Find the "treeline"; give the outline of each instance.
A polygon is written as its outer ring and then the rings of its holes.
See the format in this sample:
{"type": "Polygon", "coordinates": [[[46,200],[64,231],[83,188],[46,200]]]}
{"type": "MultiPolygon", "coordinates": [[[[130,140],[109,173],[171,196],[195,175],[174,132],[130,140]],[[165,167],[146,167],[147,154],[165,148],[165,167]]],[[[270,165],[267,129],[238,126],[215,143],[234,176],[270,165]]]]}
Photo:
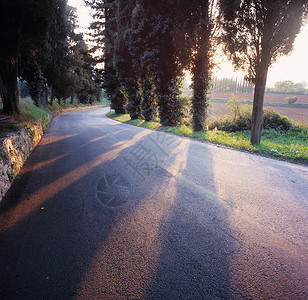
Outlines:
{"type": "Polygon", "coordinates": [[[93,40],[99,49],[103,47],[103,54],[98,60],[104,63],[103,76],[103,86],[117,114],[128,112],[133,120],[142,117],[149,122],[158,116],[163,126],[174,126],[181,123],[182,111],[181,101],[179,97],[184,70],[189,70],[193,77],[193,93],[192,102],[193,124],[195,132],[205,130],[206,111],[208,100],[207,92],[210,86],[210,77],[212,70],[213,46],[216,42],[215,37],[215,29],[217,25],[217,3],[213,1],[188,1],[110,0],[106,1],[94,0],[87,1],[93,10],[94,21],[91,26],[93,33],[93,40]]]}
{"type": "Polygon", "coordinates": [[[7,114],[19,114],[19,103],[17,77],[23,83],[23,87],[27,86],[30,95],[36,105],[45,106],[50,98],[51,105],[55,97],[59,102],[70,97],[72,102],[76,94],[79,101],[83,103],[96,100],[95,98],[100,89],[99,73],[94,68],[96,62],[92,57],[82,34],[76,34],[76,16],[75,9],[67,5],[67,0],[16,1],[1,0],[0,7],[0,38],[1,42],[0,53],[0,92],[3,104],[3,112],[7,114]]]}
{"type": "MultiPolygon", "coordinates": [[[[119,114],[127,111],[132,119],[143,117],[148,122],[158,115],[162,125],[173,126],[181,123],[181,104],[179,96],[183,72],[187,69],[192,75],[192,83],[193,95],[191,99],[192,115],[192,123],[194,131],[205,131],[205,122],[207,115],[208,97],[213,69],[213,57],[218,44],[222,45],[225,53],[232,61],[236,68],[244,70],[246,82],[231,82],[233,88],[251,92],[254,84],[254,100],[252,120],[251,144],[260,144],[263,118],[263,104],[268,68],[278,57],[291,51],[294,40],[300,29],[303,20],[307,15],[308,1],[284,0],[233,1],[229,0],[220,1],[144,0],[85,0],[93,10],[94,21],[91,26],[94,41],[98,48],[103,48],[103,54],[99,60],[104,63],[103,78],[103,85],[114,109],[119,114]]],[[[217,89],[228,89],[224,82],[217,81],[217,89]]]]}
{"type": "Polygon", "coordinates": [[[193,131],[204,131],[214,62],[213,58],[218,44],[222,45],[224,53],[229,57],[236,69],[242,69],[246,74],[245,79],[254,85],[254,102],[252,115],[251,144],[260,144],[263,118],[263,103],[268,69],[277,58],[290,52],[295,38],[299,32],[308,10],[308,1],[288,0],[269,0],[246,1],[221,0],[217,1],[207,0],[84,0],[93,10],[92,35],[95,45],[90,52],[82,36],[74,33],[75,23],[74,11],[67,6],[66,0],[15,1],[9,0],[0,0],[0,91],[3,103],[3,111],[8,114],[19,113],[17,80],[18,76],[29,83],[32,95],[37,104],[46,104],[48,85],[52,93],[51,98],[65,99],[74,93],[79,94],[79,100],[93,98],[102,83],[114,109],[118,113],[128,112],[133,120],[142,116],[147,122],[158,116],[163,125],[174,126],[181,123],[182,113],[179,95],[184,71],[189,71],[192,75],[192,83],[193,95],[191,99],[193,131]],[[100,72],[94,69],[95,62],[104,67],[100,72]],[[91,53],[103,53],[97,56],[96,61],[91,57],[91,53]]]}
{"type": "Polygon", "coordinates": [[[293,94],[302,95],[306,93],[308,93],[308,89],[306,89],[306,83],[293,83],[295,82],[288,80],[284,80],[286,81],[279,81],[275,83],[275,87],[273,88],[267,88],[266,91],[269,92],[287,94],[293,94]]]}
{"type": "Polygon", "coordinates": [[[254,85],[246,80],[242,79],[232,78],[227,78],[219,79],[215,76],[212,80],[212,86],[211,91],[222,92],[230,92],[249,93],[253,93],[254,91],[254,85]]]}
{"type": "MultiPolygon", "coordinates": [[[[224,78],[220,79],[216,77],[213,77],[211,82],[212,86],[211,87],[211,91],[216,92],[229,92],[250,93],[254,93],[254,85],[248,81],[244,79],[230,78],[224,78]]],[[[308,93],[308,91],[306,88],[306,83],[295,83],[289,80],[284,81],[280,81],[276,82],[274,88],[266,88],[266,92],[269,93],[294,94],[301,95],[308,93]]]]}

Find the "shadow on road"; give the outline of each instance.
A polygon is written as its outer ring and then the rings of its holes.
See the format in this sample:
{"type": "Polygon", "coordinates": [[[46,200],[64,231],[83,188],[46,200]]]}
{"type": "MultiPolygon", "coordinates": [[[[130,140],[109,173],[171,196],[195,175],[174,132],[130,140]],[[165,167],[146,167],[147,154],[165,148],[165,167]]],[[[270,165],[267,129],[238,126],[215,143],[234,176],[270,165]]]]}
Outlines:
{"type": "MultiPolygon", "coordinates": [[[[228,214],[218,199],[216,193],[213,170],[213,162],[210,150],[204,147],[202,160],[197,154],[192,143],[188,143],[184,161],[174,173],[175,178],[169,179],[169,186],[165,187],[167,191],[174,191],[168,195],[173,203],[171,212],[167,222],[161,223],[160,231],[162,247],[155,276],[151,283],[151,287],[146,296],[150,299],[162,299],[166,298],[175,299],[231,299],[231,289],[229,279],[229,255],[233,250],[232,240],[228,233],[228,214]],[[199,172],[195,173],[197,168],[199,172]]],[[[183,160],[184,153],[179,153],[175,160],[183,160]]]]}
{"type": "MultiPolygon", "coordinates": [[[[268,195],[273,196],[277,185],[284,192],[283,186],[288,185],[288,190],[292,191],[292,177],[301,178],[289,172],[288,178],[279,183],[281,169],[264,170],[265,163],[254,163],[253,159],[247,158],[236,172],[232,172],[242,157],[239,152],[220,152],[207,145],[169,135],[120,124],[102,118],[100,110],[91,112],[76,112],[67,117],[55,118],[49,132],[32,154],[1,205],[0,214],[0,299],[220,299],[241,298],[246,299],[264,295],[268,298],[280,291],[282,295],[304,295],[302,287],[305,280],[292,269],[296,256],[289,260],[288,254],[299,249],[294,242],[285,240],[285,234],[292,238],[288,231],[300,231],[304,237],[304,222],[298,222],[290,229],[284,229],[283,244],[279,244],[281,236],[275,234],[276,224],[289,220],[285,208],[293,205],[286,206],[287,194],[268,203],[268,195]],[[269,203],[276,203],[275,212],[286,219],[272,222],[269,203]],[[261,189],[272,177],[277,180],[270,193],[261,189]],[[252,189],[250,183],[257,176],[262,177],[252,189]],[[113,201],[122,205],[114,207],[109,204],[113,201]],[[139,161],[134,164],[131,160],[138,157],[139,161]],[[278,241],[270,240],[273,235],[278,241]],[[164,147],[171,144],[170,150],[164,147]],[[85,114],[89,117],[82,121],[85,114]],[[287,258],[286,264],[281,258],[287,258]],[[226,163],[233,158],[233,163],[226,163]]],[[[305,205],[303,200],[298,206],[305,205]]],[[[300,191],[299,198],[304,199],[300,191]]]]}
{"type": "Polygon", "coordinates": [[[0,293],[2,299],[53,299],[57,298],[66,299],[75,297],[78,287],[89,269],[94,256],[103,246],[113,227],[120,210],[102,207],[95,197],[97,182],[104,172],[108,172],[117,167],[116,161],[121,152],[138,141],[146,133],[126,134],[120,126],[112,126],[112,132],[104,135],[100,129],[93,128],[90,132],[82,122],[79,127],[72,126],[72,122],[63,120],[60,124],[52,128],[32,154],[1,204],[0,217],[0,293]],[[119,143],[123,134],[127,141],[119,143]]]}

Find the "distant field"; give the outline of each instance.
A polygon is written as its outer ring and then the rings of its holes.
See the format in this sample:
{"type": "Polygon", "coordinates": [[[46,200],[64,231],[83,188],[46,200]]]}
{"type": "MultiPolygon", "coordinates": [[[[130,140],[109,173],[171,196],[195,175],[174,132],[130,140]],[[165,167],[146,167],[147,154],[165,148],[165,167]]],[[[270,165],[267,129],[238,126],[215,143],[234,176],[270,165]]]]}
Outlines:
{"type": "MultiPolygon", "coordinates": [[[[266,106],[266,109],[270,107],[274,109],[279,113],[297,121],[303,121],[308,122],[308,108],[284,107],[270,106],[266,106]]],[[[212,120],[216,119],[217,117],[221,117],[230,112],[229,111],[226,103],[212,102],[211,101],[211,105],[209,109],[209,119],[212,120]]],[[[264,102],[267,103],[283,104],[283,105],[287,104],[286,97],[291,95],[275,94],[265,94],[265,98],[264,102]]],[[[211,92],[211,99],[215,99],[228,100],[231,98],[231,92],[211,92]]],[[[308,95],[295,95],[298,99],[296,104],[304,104],[308,105],[308,95]]],[[[252,101],[253,99],[253,94],[247,93],[239,93],[237,94],[240,99],[252,101]]]]}

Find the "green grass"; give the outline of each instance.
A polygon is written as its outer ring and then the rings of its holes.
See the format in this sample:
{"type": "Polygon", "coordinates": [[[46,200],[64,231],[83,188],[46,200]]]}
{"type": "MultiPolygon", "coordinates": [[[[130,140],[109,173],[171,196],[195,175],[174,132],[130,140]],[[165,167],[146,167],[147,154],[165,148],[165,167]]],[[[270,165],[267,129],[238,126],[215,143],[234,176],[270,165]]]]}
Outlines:
{"type": "Polygon", "coordinates": [[[40,119],[42,120],[43,119],[47,117],[51,114],[50,110],[38,107],[33,104],[29,104],[27,103],[22,105],[21,106],[21,116],[23,121],[28,122],[34,122],[40,119]]]}
{"type": "Polygon", "coordinates": [[[308,128],[303,126],[287,131],[279,131],[272,129],[263,130],[261,144],[257,146],[250,145],[250,131],[227,132],[219,130],[211,130],[206,132],[194,133],[192,126],[183,125],[175,127],[164,127],[160,124],[155,122],[145,122],[142,120],[130,120],[129,114],[121,115],[115,115],[113,111],[107,114],[107,116],[115,120],[129,124],[146,128],[149,128],[167,132],[182,136],[193,138],[201,141],[213,143],[240,150],[259,154],[265,156],[297,163],[308,164],[308,128]]]}
{"type": "MultiPolygon", "coordinates": [[[[68,100],[66,103],[62,102],[60,106],[58,102],[54,101],[52,105],[48,104],[46,108],[39,107],[35,106],[33,102],[30,97],[20,98],[20,109],[21,113],[19,117],[11,120],[16,123],[11,123],[7,122],[0,123],[0,138],[7,136],[10,133],[19,131],[23,127],[28,125],[26,124],[34,124],[41,121],[43,127],[43,131],[46,132],[52,114],[56,112],[61,112],[66,110],[64,109],[79,107],[87,107],[87,105],[81,103],[79,104],[75,103],[72,105],[68,100]]],[[[105,101],[92,103],[94,105],[102,105],[106,106],[110,101],[104,100],[105,101]]]]}
{"type": "Polygon", "coordinates": [[[141,126],[145,121],[144,120],[136,119],[134,120],[130,120],[125,123],[136,126],[141,126]]]}
{"type": "Polygon", "coordinates": [[[157,122],[145,122],[143,123],[139,126],[145,128],[155,130],[161,127],[161,124],[157,122]]]}
{"type": "Polygon", "coordinates": [[[106,114],[108,117],[113,119],[114,120],[131,125],[155,130],[162,126],[161,125],[161,124],[157,122],[145,122],[145,120],[139,119],[131,120],[129,114],[116,115],[113,111],[111,111],[106,114]]]}
{"type": "Polygon", "coordinates": [[[131,120],[129,114],[116,115],[114,112],[111,112],[107,113],[107,116],[117,121],[125,123],[126,122],[131,120]]]}
{"type": "Polygon", "coordinates": [[[51,118],[52,113],[50,109],[48,107],[44,108],[42,108],[35,106],[31,100],[26,98],[27,99],[21,99],[20,103],[21,111],[21,121],[24,123],[35,123],[39,121],[42,123],[43,132],[46,132],[47,129],[51,118]]]}

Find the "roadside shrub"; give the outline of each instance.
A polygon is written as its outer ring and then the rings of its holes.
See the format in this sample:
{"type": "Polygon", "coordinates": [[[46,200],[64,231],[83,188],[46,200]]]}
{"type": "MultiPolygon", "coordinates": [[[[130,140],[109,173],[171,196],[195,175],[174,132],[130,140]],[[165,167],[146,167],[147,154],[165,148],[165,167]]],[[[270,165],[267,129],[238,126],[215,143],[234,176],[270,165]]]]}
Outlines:
{"type": "MultiPolygon", "coordinates": [[[[225,118],[221,118],[214,121],[209,124],[209,130],[215,129],[230,132],[243,131],[251,129],[251,115],[248,111],[235,118],[231,116],[226,116],[225,118]]],[[[273,129],[277,131],[283,131],[285,132],[294,129],[293,122],[288,118],[279,114],[273,109],[264,109],[263,124],[263,129],[273,129]]]]}
{"type": "Polygon", "coordinates": [[[263,124],[263,128],[266,129],[273,129],[281,131],[287,131],[292,129],[293,128],[293,124],[291,120],[288,118],[279,114],[273,109],[266,109],[265,111],[264,109],[263,124]]]}
{"type": "Polygon", "coordinates": [[[228,100],[227,105],[230,110],[234,120],[235,120],[242,117],[247,117],[247,114],[251,113],[251,108],[249,105],[245,104],[244,105],[245,99],[240,97],[237,93],[237,92],[232,94],[231,93],[231,98],[228,100]]]}
{"type": "Polygon", "coordinates": [[[216,128],[218,130],[230,132],[243,131],[252,129],[251,128],[251,114],[247,112],[247,113],[241,115],[235,119],[234,118],[230,116],[226,116],[225,118],[221,118],[214,121],[209,124],[209,130],[212,130],[216,128]]]}
{"type": "Polygon", "coordinates": [[[288,103],[289,104],[291,105],[295,103],[298,99],[297,97],[286,97],[285,99],[288,103]]]}

